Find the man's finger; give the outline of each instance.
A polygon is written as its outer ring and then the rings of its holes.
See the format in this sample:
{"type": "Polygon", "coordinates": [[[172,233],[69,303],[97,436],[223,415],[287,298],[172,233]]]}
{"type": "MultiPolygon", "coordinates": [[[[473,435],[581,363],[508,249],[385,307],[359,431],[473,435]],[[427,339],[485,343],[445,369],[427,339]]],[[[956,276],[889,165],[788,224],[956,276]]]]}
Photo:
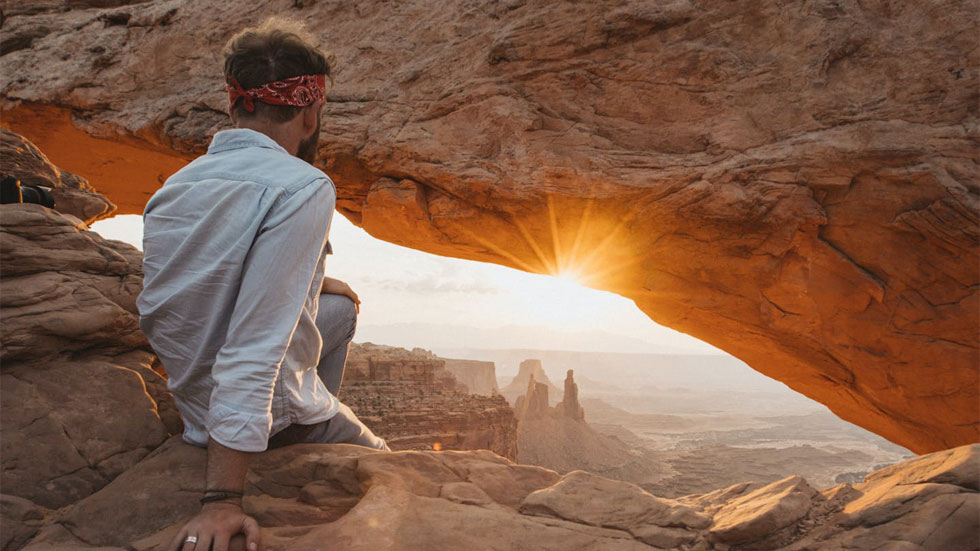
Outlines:
{"type": "Polygon", "coordinates": [[[171,542],[168,547],[168,551],[179,551],[181,545],[183,541],[187,536],[187,532],[186,527],[180,530],[171,542]]]}
{"type": "Polygon", "coordinates": [[[229,543],[230,536],[224,533],[214,533],[213,546],[211,547],[199,547],[198,551],[211,549],[211,551],[228,551],[229,543]]]}
{"type": "Polygon", "coordinates": [[[200,539],[196,542],[191,542],[187,541],[187,536],[185,536],[182,541],[184,541],[179,551],[194,551],[195,548],[200,549],[208,549],[208,547],[202,546],[200,539]]]}
{"type": "Polygon", "coordinates": [[[251,517],[246,517],[242,525],[242,530],[246,537],[247,547],[247,551],[260,551],[261,547],[261,530],[256,520],[251,517]]]}
{"type": "Polygon", "coordinates": [[[216,551],[218,542],[221,538],[219,534],[211,534],[207,533],[200,536],[198,541],[192,549],[195,551],[206,551],[210,549],[213,541],[215,548],[216,551]]]}

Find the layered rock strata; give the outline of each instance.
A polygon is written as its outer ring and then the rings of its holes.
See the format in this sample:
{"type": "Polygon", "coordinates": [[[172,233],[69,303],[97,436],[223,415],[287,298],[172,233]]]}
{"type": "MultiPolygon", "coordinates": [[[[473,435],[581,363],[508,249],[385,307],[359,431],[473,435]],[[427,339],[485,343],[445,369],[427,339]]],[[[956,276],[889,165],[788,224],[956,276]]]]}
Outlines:
{"type": "Polygon", "coordinates": [[[507,458],[516,459],[517,426],[513,410],[502,396],[473,395],[445,368],[445,361],[428,351],[416,348],[412,351],[367,343],[351,345],[340,397],[364,422],[394,450],[426,450],[437,449],[452,450],[487,449],[507,458]]]}
{"type": "Polygon", "coordinates": [[[217,55],[222,43],[237,30],[275,13],[309,21],[319,39],[336,54],[336,80],[325,112],[321,159],[338,184],[338,209],[376,237],[438,254],[494,262],[538,273],[575,273],[592,285],[630,298],[655,321],[705,340],[829,407],[840,416],[920,453],[979,440],[980,291],[978,201],[978,25],[974,2],[812,2],[790,10],[778,0],[701,3],[619,0],[579,3],[503,0],[475,6],[470,2],[417,0],[392,6],[370,2],[189,2],[154,0],[145,2],[5,3],[2,102],[5,124],[29,136],[60,164],[98,183],[123,212],[137,213],[162,179],[203,149],[213,131],[229,126],[217,55]]]}
{"type": "Polygon", "coordinates": [[[444,358],[445,368],[461,383],[465,385],[470,393],[486,396],[492,396],[500,393],[496,377],[495,363],[487,361],[444,358]]]}
{"type": "Polygon", "coordinates": [[[36,534],[53,511],[93,494],[137,463],[182,427],[162,377],[154,369],[154,356],[144,350],[146,343],[138,329],[134,302],[142,281],[138,251],[123,243],[105,240],[88,230],[78,218],[31,204],[0,205],[0,430],[0,549],[15,550],[36,534]]]}
{"type": "MultiPolygon", "coordinates": [[[[138,324],[135,301],[142,284],[141,255],[133,246],[104,239],[89,230],[79,218],[34,204],[0,205],[0,382],[0,485],[6,497],[3,505],[22,512],[29,519],[37,508],[58,508],[92,494],[129,468],[182,427],[138,324]]],[[[81,216],[97,217],[112,206],[100,196],[88,193],[85,182],[52,166],[33,146],[6,131],[0,135],[5,168],[26,183],[49,185],[66,193],[57,195],[58,206],[81,216]]]]}

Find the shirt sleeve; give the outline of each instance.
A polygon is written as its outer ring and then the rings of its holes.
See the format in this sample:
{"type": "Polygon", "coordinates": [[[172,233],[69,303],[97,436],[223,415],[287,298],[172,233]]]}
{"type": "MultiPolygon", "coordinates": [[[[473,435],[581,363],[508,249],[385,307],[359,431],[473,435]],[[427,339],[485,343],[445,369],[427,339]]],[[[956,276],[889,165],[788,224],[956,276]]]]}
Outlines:
{"type": "Polygon", "coordinates": [[[229,448],[248,453],[266,450],[273,420],[271,410],[276,380],[287,349],[310,292],[327,237],[336,200],[335,191],[329,181],[317,181],[290,195],[281,196],[269,211],[245,259],[239,293],[230,322],[226,339],[216,358],[211,372],[215,384],[211,395],[207,427],[211,438],[229,448]]]}

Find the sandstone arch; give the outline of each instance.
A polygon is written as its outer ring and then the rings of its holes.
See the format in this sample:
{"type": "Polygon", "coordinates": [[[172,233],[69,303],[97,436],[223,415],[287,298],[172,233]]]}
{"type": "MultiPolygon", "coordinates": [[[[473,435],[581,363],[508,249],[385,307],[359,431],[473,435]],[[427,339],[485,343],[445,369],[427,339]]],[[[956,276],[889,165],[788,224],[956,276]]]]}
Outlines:
{"type": "Polygon", "coordinates": [[[155,0],[146,2],[74,2],[67,12],[40,1],[5,6],[2,103],[4,124],[33,140],[59,166],[86,177],[126,212],[137,212],[163,176],[203,149],[210,134],[226,125],[216,57],[221,44],[235,30],[280,10],[307,21],[338,56],[337,86],[332,90],[321,155],[338,184],[341,212],[379,238],[440,254],[490,261],[536,272],[584,270],[594,285],[632,298],[652,319],[726,349],[758,370],[827,405],[839,415],[920,453],[978,441],[980,282],[978,222],[978,26],[971,2],[906,3],[841,1],[700,3],[695,1],[554,3],[537,1],[360,3],[352,2],[187,2],[155,0]]]}

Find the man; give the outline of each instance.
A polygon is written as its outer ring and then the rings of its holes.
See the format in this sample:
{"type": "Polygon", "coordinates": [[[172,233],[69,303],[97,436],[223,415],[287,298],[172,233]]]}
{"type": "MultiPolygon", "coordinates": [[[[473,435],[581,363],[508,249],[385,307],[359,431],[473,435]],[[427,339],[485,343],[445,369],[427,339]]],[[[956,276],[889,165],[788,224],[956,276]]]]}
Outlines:
{"type": "Polygon", "coordinates": [[[207,153],[173,175],[148,203],[144,215],[144,289],[138,300],[141,327],[169,374],[168,384],[185,424],[184,441],[208,448],[207,483],[200,514],[186,524],[175,539],[171,549],[226,550],[231,537],[244,532],[250,551],[259,548],[259,525],[242,512],[241,501],[249,454],[281,445],[304,442],[346,442],[386,450],[388,446],[361,423],[348,407],[337,400],[349,343],[353,335],[359,300],[347,284],[324,276],[324,257],[331,252],[328,235],[337,194],[330,178],[311,165],[316,155],[329,63],[304,32],[280,21],[242,31],[230,40],[223,51],[234,129],[216,133],[207,153]]]}

